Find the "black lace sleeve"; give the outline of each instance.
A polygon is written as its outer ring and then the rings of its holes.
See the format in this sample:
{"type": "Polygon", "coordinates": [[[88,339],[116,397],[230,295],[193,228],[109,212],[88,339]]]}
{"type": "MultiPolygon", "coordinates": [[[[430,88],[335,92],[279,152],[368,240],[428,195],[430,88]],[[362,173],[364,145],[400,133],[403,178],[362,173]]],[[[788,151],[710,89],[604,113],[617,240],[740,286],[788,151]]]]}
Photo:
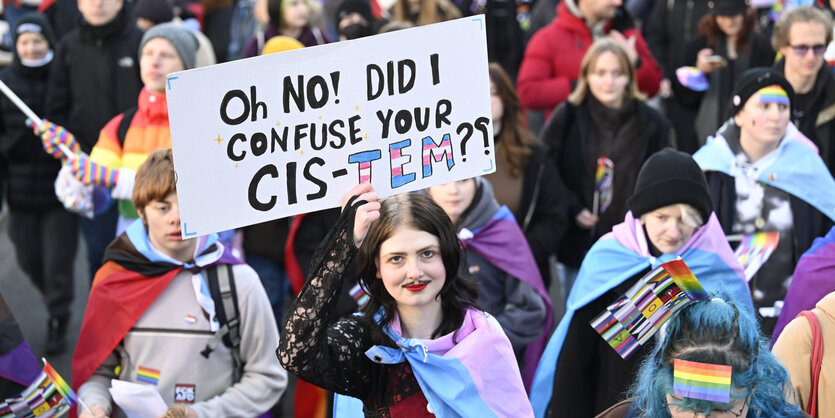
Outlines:
{"type": "Polygon", "coordinates": [[[370,333],[355,319],[346,319],[333,324],[327,322],[336,306],[343,282],[342,276],[348,269],[357,250],[353,242],[353,226],[356,207],[365,202],[349,203],[339,220],[314,253],[310,278],[290,307],[281,335],[276,354],[281,364],[289,371],[305,381],[335,392],[363,399],[369,389],[371,364],[364,352],[371,346],[370,333]]]}

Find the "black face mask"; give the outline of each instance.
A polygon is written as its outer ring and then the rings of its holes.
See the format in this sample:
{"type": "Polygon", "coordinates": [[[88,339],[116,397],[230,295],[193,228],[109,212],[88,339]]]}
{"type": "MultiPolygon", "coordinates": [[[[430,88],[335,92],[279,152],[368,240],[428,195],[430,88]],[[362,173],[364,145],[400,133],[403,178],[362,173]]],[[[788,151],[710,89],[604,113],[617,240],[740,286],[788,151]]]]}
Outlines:
{"type": "Polygon", "coordinates": [[[341,30],[341,35],[345,36],[348,40],[360,38],[365,37],[371,35],[370,30],[367,24],[361,23],[352,23],[341,30]]]}

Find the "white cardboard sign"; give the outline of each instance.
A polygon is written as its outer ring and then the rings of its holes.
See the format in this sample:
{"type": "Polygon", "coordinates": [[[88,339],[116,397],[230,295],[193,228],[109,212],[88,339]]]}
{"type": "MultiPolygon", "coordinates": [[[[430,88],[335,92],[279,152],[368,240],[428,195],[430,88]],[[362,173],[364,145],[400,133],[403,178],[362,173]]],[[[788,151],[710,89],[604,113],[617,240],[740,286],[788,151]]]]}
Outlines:
{"type": "Polygon", "coordinates": [[[495,170],[484,16],[477,16],[355,40],[284,52],[170,74],[167,81],[167,96],[179,201],[184,239],[289,216],[339,206],[344,193],[361,181],[370,181],[382,197],[490,173],[495,170]]]}

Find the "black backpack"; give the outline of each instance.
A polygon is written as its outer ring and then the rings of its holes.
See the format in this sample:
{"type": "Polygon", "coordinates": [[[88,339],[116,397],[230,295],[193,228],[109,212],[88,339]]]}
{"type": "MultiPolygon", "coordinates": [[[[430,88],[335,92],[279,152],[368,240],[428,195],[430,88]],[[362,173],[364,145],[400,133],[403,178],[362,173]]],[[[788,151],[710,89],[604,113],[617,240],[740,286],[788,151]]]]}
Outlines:
{"type": "Polygon", "coordinates": [[[238,382],[242,376],[244,365],[240,356],[240,344],[241,340],[240,329],[240,319],[232,265],[227,264],[213,266],[207,270],[209,290],[215,305],[216,315],[221,327],[208,342],[201,354],[207,359],[215,348],[219,339],[223,340],[224,345],[231,350],[234,368],[233,381],[238,382]]]}

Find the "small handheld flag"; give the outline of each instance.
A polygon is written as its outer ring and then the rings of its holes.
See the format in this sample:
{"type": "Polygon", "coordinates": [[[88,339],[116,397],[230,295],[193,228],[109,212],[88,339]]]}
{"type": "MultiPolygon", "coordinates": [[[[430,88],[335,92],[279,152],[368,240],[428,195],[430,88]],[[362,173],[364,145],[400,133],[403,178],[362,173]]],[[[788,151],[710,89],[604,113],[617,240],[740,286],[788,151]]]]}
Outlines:
{"type": "Polygon", "coordinates": [[[762,232],[743,236],[740,244],[735,251],[735,256],[744,269],[746,280],[750,281],[760,268],[765,264],[776,248],[779,242],[779,232],[762,232]]]}
{"type": "Polygon", "coordinates": [[[613,185],[613,169],[614,165],[611,159],[601,155],[597,161],[597,167],[595,177],[593,212],[595,216],[606,211],[611,202],[613,185]]]}
{"type": "Polygon", "coordinates": [[[676,73],[676,77],[681,85],[691,90],[700,92],[707,91],[709,84],[707,77],[695,67],[687,66],[677,68],[676,73]]]}
{"type": "Polygon", "coordinates": [[[729,403],[732,375],[732,367],[727,365],[718,365],[688,361],[674,358],[674,394],[688,398],[718,402],[729,403]]]}
{"type": "Polygon", "coordinates": [[[664,323],[690,303],[700,300],[708,300],[709,296],[684,262],[678,259],[660,265],[642,278],[595,319],[590,324],[622,358],[628,359],[638,347],[646,343],[664,323]]]}
{"type": "Polygon", "coordinates": [[[80,401],[77,395],[51,365],[43,358],[44,364],[43,370],[36,380],[19,395],[0,402],[0,417],[55,417],[64,415],[75,405],[80,401]]]}

